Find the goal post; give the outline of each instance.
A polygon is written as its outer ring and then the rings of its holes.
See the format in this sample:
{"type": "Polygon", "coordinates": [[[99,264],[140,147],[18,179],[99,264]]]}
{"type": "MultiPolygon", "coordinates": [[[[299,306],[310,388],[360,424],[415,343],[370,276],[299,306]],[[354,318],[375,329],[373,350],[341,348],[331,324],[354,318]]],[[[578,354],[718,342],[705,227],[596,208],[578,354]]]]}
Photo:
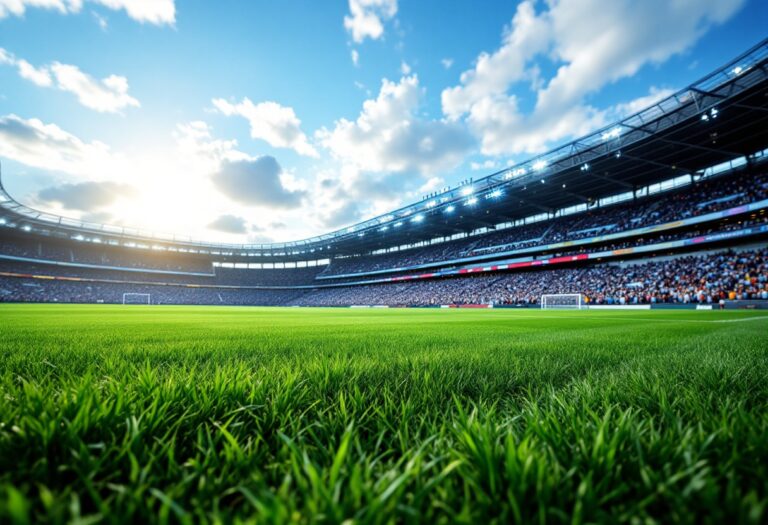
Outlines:
{"type": "Polygon", "coordinates": [[[587,307],[586,303],[582,294],[545,294],[541,296],[541,309],[586,309],[587,307]]]}
{"type": "Polygon", "coordinates": [[[151,294],[147,293],[123,293],[122,299],[123,305],[130,304],[151,304],[151,294]]]}

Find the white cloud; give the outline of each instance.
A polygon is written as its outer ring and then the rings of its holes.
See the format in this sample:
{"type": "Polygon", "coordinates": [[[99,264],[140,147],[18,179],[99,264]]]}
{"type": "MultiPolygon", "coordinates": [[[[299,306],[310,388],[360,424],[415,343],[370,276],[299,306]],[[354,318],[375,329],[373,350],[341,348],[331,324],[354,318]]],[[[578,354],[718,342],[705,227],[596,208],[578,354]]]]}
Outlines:
{"type": "Polygon", "coordinates": [[[488,159],[483,162],[470,162],[470,169],[474,171],[485,170],[492,170],[498,168],[498,163],[492,159],[488,159]]]}
{"type": "Polygon", "coordinates": [[[660,88],[652,85],[648,95],[641,96],[628,102],[617,104],[613,110],[619,119],[636,113],[674,94],[676,90],[669,88],[660,88]]]}
{"type": "Polygon", "coordinates": [[[97,80],[82,71],[76,66],[54,62],[50,68],[56,79],[58,89],[75,94],[82,105],[100,112],[117,112],[128,107],[140,107],[140,102],[128,94],[128,81],[124,76],[111,75],[101,80],[97,80]]]}
{"type": "Polygon", "coordinates": [[[139,101],[128,94],[128,81],[124,76],[110,75],[100,81],[83,72],[77,66],[53,62],[52,64],[36,67],[23,59],[17,58],[12,54],[0,47],[0,64],[15,66],[21,77],[41,87],[55,87],[61,90],[74,94],[82,105],[96,111],[116,113],[128,107],[140,107],[139,101]]]}
{"type": "Polygon", "coordinates": [[[233,234],[244,234],[248,232],[247,223],[242,217],[230,214],[224,214],[219,216],[213,221],[208,226],[210,229],[233,234]]]}
{"type": "Polygon", "coordinates": [[[124,10],[129,17],[139,22],[159,25],[175,23],[175,5],[174,0],[0,0],[0,19],[11,15],[18,16],[23,16],[28,8],[39,8],[57,11],[62,14],[79,13],[82,9],[84,2],[88,2],[105,7],[112,10],[124,10]]]}
{"type": "Polygon", "coordinates": [[[344,27],[351,33],[353,40],[357,43],[362,43],[367,37],[375,40],[379,39],[384,33],[384,29],[383,22],[392,19],[396,14],[398,9],[397,0],[349,0],[350,16],[344,16],[344,27]]]}
{"type": "Polygon", "coordinates": [[[89,181],[78,183],[67,183],[42,189],[37,194],[37,199],[43,202],[56,203],[68,210],[77,210],[89,212],[94,212],[111,205],[119,200],[134,197],[137,192],[132,186],[108,181],[98,182],[89,181]]]}
{"type": "Polygon", "coordinates": [[[97,23],[102,31],[107,31],[108,27],[108,22],[107,18],[92,10],[92,14],[97,23]]]}
{"type": "Polygon", "coordinates": [[[46,67],[36,68],[25,60],[21,59],[16,63],[20,77],[30,81],[39,86],[44,87],[50,87],[54,83],[50,72],[46,67]]]}
{"type": "Polygon", "coordinates": [[[221,192],[231,199],[242,204],[260,206],[270,208],[292,209],[301,206],[302,200],[306,195],[305,191],[288,189],[281,178],[283,171],[281,167],[274,157],[268,156],[263,156],[258,158],[231,161],[223,159],[219,171],[213,175],[213,183],[221,192]]]}
{"type": "Polygon", "coordinates": [[[429,174],[454,167],[463,160],[464,156],[473,143],[462,125],[441,120],[423,120],[418,117],[417,112],[423,91],[419,86],[417,75],[404,77],[397,83],[384,79],[377,99],[365,100],[361,113],[355,121],[339,119],[332,130],[323,128],[316,133],[318,141],[338,159],[363,171],[376,172],[414,172],[429,174]]]}
{"type": "Polygon", "coordinates": [[[400,70],[401,74],[405,76],[410,75],[410,74],[412,70],[411,66],[409,65],[404,61],[401,62],[400,70]]]}
{"type": "Polygon", "coordinates": [[[38,119],[27,119],[11,114],[0,118],[0,156],[17,161],[30,166],[73,174],[92,175],[96,176],[115,159],[108,146],[98,141],[86,142],[63,130],[55,124],[46,124],[38,119]]]}
{"type": "Polygon", "coordinates": [[[351,57],[353,64],[356,68],[359,64],[359,53],[356,49],[352,49],[351,52],[351,57]]]}
{"type": "Polygon", "coordinates": [[[216,109],[226,116],[240,116],[248,120],[250,127],[250,134],[252,138],[264,140],[274,147],[289,148],[304,156],[317,157],[318,153],[310,143],[301,128],[301,122],[296,115],[293,108],[283,106],[275,102],[269,101],[256,104],[246,97],[240,103],[232,104],[223,99],[214,99],[212,102],[216,109]]]}
{"type": "Polygon", "coordinates": [[[745,0],[683,0],[675,2],[664,0],[648,0],[643,2],[587,0],[551,0],[537,13],[534,0],[526,0],[519,5],[509,28],[505,29],[500,48],[493,52],[480,54],[473,68],[462,73],[459,84],[442,92],[443,113],[452,119],[465,118],[473,132],[480,138],[482,152],[488,155],[541,152],[559,141],[586,133],[608,122],[608,118],[629,108],[596,108],[586,103],[586,97],[608,84],[635,75],[646,64],[658,64],[690,48],[711,26],[724,22],[736,12],[745,0]],[[533,111],[523,112],[520,108],[521,84],[529,84],[535,103],[533,111]],[[541,67],[533,61],[538,58],[550,59],[556,67],[554,75],[544,79],[541,67]]]}
{"type": "Polygon", "coordinates": [[[450,69],[454,63],[454,60],[451,58],[444,58],[440,61],[442,66],[446,69],[450,69]]]}

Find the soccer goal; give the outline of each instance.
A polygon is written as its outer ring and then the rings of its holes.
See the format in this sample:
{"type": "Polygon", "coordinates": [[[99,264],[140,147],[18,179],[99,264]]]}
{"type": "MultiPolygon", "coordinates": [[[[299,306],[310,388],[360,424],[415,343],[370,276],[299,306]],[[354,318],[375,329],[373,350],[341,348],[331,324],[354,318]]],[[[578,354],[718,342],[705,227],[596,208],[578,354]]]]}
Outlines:
{"type": "Polygon", "coordinates": [[[541,296],[541,309],[586,309],[587,305],[584,301],[582,294],[546,294],[541,296]]]}
{"type": "Polygon", "coordinates": [[[151,304],[151,294],[145,293],[123,293],[123,304],[151,304]]]}

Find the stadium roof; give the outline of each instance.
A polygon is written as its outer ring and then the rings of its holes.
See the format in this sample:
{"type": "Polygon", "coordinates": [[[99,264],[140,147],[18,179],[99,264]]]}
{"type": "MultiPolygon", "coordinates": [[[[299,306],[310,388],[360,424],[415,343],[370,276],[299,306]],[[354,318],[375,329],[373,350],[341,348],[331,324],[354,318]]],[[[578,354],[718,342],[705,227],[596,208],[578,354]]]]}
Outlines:
{"type": "Polygon", "coordinates": [[[604,197],[629,191],[686,174],[695,175],[712,166],[754,154],[768,148],[768,43],[766,39],[742,55],[688,87],[625,119],[527,161],[375,218],[326,234],[294,242],[263,244],[226,244],[201,242],[178,236],[166,236],[136,229],[83,222],[35,210],[16,201],[0,186],[0,205],[7,222],[28,230],[39,230],[62,236],[86,235],[120,239],[120,243],[133,242],[232,255],[260,255],[275,260],[305,260],[360,253],[452,235],[519,219],[576,205],[595,202],[604,197]]]}

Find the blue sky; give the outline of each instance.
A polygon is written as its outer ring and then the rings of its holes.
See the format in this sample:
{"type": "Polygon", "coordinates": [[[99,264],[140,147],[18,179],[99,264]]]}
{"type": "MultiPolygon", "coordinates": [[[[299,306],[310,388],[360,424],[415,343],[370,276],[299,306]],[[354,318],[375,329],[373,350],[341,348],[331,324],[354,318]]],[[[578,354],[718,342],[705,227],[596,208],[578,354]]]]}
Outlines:
{"type": "Polygon", "coordinates": [[[339,228],[414,200],[431,191],[492,172],[607,124],[689,84],[767,36],[768,4],[760,0],[565,0],[510,2],[406,0],[295,1],[111,0],[0,0],[0,153],[5,187],[23,203],[67,216],[231,242],[261,242],[293,240],[339,228]]]}

